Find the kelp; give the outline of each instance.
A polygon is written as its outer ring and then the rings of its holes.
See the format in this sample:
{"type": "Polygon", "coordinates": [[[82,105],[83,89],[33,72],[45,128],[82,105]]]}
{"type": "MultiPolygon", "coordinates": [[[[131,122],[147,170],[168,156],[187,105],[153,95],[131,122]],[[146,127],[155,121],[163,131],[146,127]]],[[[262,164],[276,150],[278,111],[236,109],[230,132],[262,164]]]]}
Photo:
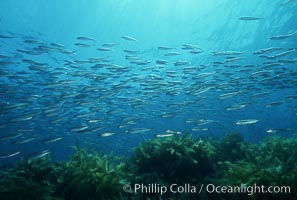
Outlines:
{"type": "MultiPolygon", "coordinates": [[[[245,151],[246,157],[236,162],[223,162],[219,163],[222,170],[224,172],[222,176],[217,177],[212,181],[222,185],[238,185],[245,184],[249,186],[256,184],[259,186],[263,185],[266,189],[270,186],[290,186],[290,194],[267,194],[266,196],[258,193],[253,195],[253,199],[263,199],[264,197],[268,199],[296,199],[297,173],[297,141],[296,137],[289,138],[273,137],[269,137],[264,140],[256,144],[249,145],[249,148],[245,151]]],[[[245,199],[249,199],[247,195],[245,199]]]]}
{"type": "Polygon", "coordinates": [[[51,163],[49,158],[48,157],[39,159],[33,161],[23,160],[14,168],[5,172],[6,176],[2,181],[1,179],[2,184],[0,186],[0,194],[1,200],[8,200],[12,199],[19,200],[25,200],[29,199],[36,200],[58,200],[63,199],[58,197],[55,193],[55,189],[59,183],[59,178],[62,174],[63,169],[62,165],[55,164],[51,163]]]}
{"type": "Polygon", "coordinates": [[[128,182],[127,179],[129,175],[125,170],[125,163],[116,157],[110,155],[108,156],[102,156],[95,152],[90,154],[86,150],[78,148],[70,161],[66,163],[66,168],[67,170],[64,175],[64,184],[59,189],[65,199],[73,200],[78,199],[90,199],[88,200],[97,199],[119,199],[121,195],[122,191],[122,185],[128,182]]]}
{"type": "Polygon", "coordinates": [[[90,152],[77,146],[75,152],[69,161],[56,163],[51,161],[49,156],[31,161],[23,160],[14,167],[1,169],[0,184],[0,194],[1,200],[27,200],[48,200],[105,199],[109,200],[118,199],[179,199],[228,199],[232,200],[259,199],[296,199],[297,171],[297,136],[288,138],[274,137],[269,137],[257,143],[246,142],[240,134],[227,134],[223,139],[203,138],[194,138],[186,134],[172,137],[151,139],[143,142],[135,148],[130,158],[123,159],[113,155],[101,155],[96,152],[90,152]],[[181,185],[188,183],[198,188],[201,184],[206,185],[210,183],[219,186],[240,186],[244,184],[248,186],[258,185],[271,186],[290,186],[290,194],[270,194],[256,193],[252,195],[235,193],[226,194],[220,193],[209,194],[204,190],[202,194],[177,194],[167,193],[161,197],[157,194],[125,193],[122,188],[125,183],[132,186],[137,183],[141,183],[145,185],[156,183],[162,186],[168,186],[174,183],[181,185]]]}
{"type": "Polygon", "coordinates": [[[69,199],[73,200],[80,199],[119,199],[122,195],[122,184],[127,183],[126,179],[130,176],[125,170],[125,163],[116,157],[114,156],[102,156],[97,153],[89,153],[81,148],[77,148],[70,161],[61,163],[53,163],[47,158],[37,159],[33,161],[23,161],[13,169],[6,172],[8,175],[2,182],[0,189],[1,200],[6,200],[15,199],[20,200],[31,199],[42,200],[69,199]]]}
{"type": "MultiPolygon", "coordinates": [[[[216,149],[209,140],[194,138],[186,134],[184,134],[180,136],[162,138],[158,138],[144,142],[136,148],[135,148],[131,158],[131,164],[134,177],[133,183],[140,183],[149,184],[156,183],[168,187],[173,183],[181,185],[189,182],[192,185],[197,185],[203,182],[205,177],[210,176],[214,173],[214,161],[212,159],[216,153],[216,149]]],[[[158,194],[148,194],[144,195],[138,195],[138,199],[145,199],[149,197],[153,199],[158,199],[158,194]]],[[[182,195],[169,193],[162,196],[167,199],[173,196],[176,198],[181,198],[187,194],[182,195]]]]}

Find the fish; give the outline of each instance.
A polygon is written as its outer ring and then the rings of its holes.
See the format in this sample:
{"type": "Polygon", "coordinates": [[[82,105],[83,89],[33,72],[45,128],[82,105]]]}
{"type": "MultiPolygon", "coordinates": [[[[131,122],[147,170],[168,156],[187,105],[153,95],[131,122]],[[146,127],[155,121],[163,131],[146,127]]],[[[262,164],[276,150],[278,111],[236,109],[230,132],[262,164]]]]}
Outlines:
{"type": "Polygon", "coordinates": [[[166,134],[156,134],[155,136],[156,138],[160,138],[171,137],[177,135],[174,133],[170,133],[166,134]]]}
{"type": "Polygon", "coordinates": [[[198,50],[196,49],[201,50],[201,48],[195,45],[191,44],[184,44],[183,46],[182,44],[182,49],[187,50],[198,50]]]}
{"type": "Polygon", "coordinates": [[[283,35],[279,35],[270,37],[270,40],[281,40],[289,38],[293,36],[297,33],[297,31],[295,31],[289,34],[283,35]]]}
{"type": "Polygon", "coordinates": [[[39,41],[41,40],[31,39],[27,39],[23,41],[24,43],[31,44],[42,44],[45,42],[39,41]]]}
{"type": "Polygon", "coordinates": [[[286,97],[288,100],[292,100],[297,99],[297,95],[290,95],[286,97]]]}
{"type": "Polygon", "coordinates": [[[278,101],[274,102],[268,103],[264,106],[268,107],[277,106],[282,104],[284,102],[280,101],[278,101]]]}
{"type": "Polygon", "coordinates": [[[188,53],[195,54],[199,54],[203,52],[202,50],[192,50],[188,53]]]}
{"type": "Polygon", "coordinates": [[[295,49],[291,49],[291,50],[279,53],[280,54],[272,55],[273,56],[268,56],[267,59],[274,59],[282,57],[287,55],[295,51],[295,49]]]}
{"type": "Polygon", "coordinates": [[[31,138],[27,138],[20,140],[18,140],[11,143],[13,144],[24,144],[32,141],[36,139],[37,138],[33,137],[31,138]]]}
{"type": "Polygon", "coordinates": [[[154,137],[159,138],[163,138],[175,136],[182,134],[182,133],[178,131],[170,130],[169,129],[164,132],[166,133],[156,134],[154,136],[154,137]]]}
{"type": "MultiPolygon", "coordinates": [[[[165,137],[178,136],[181,132],[173,129],[177,127],[193,133],[211,132],[212,128],[224,133],[221,127],[231,130],[232,126],[258,123],[261,119],[264,131],[270,128],[264,126],[271,113],[275,114],[274,118],[278,119],[282,106],[286,107],[288,119],[295,119],[297,110],[295,104],[296,96],[297,74],[295,67],[296,61],[296,45],[285,40],[279,40],[280,44],[270,45],[272,40],[246,40],[244,35],[237,38],[243,45],[228,45],[232,38],[226,37],[224,41],[216,40],[217,35],[210,35],[211,43],[206,47],[200,45],[206,44],[203,36],[187,42],[191,37],[180,38],[179,41],[167,43],[152,45],[158,42],[157,38],[142,45],[135,39],[121,38],[120,34],[115,42],[105,43],[103,37],[99,40],[92,38],[71,38],[66,42],[59,43],[42,35],[36,37],[34,31],[31,37],[29,32],[6,35],[18,36],[14,39],[1,39],[0,45],[4,52],[0,56],[1,95],[0,108],[0,141],[4,147],[12,148],[12,152],[21,151],[20,157],[34,145],[44,147],[53,144],[58,147],[77,139],[87,143],[96,136],[114,139],[165,137]],[[252,111],[268,113],[254,116],[252,111]],[[76,43],[89,48],[82,50],[76,43]],[[225,119],[232,120],[232,123],[225,123],[225,119]],[[235,116],[242,116],[242,120],[238,120],[235,116]]],[[[257,22],[267,22],[266,17],[257,22]]],[[[263,36],[269,38],[274,35],[263,36]]]]}
{"type": "Polygon", "coordinates": [[[213,56],[225,56],[236,55],[240,55],[244,53],[245,52],[233,51],[219,51],[217,52],[213,52],[213,56]]]}
{"type": "Polygon", "coordinates": [[[271,93],[268,92],[263,92],[259,93],[256,93],[251,95],[251,97],[262,97],[267,95],[271,93]]]}
{"type": "Polygon", "coordinates": [[[289,131],[292,129],[288,128],[283,129],[279,128],[276,128],[272,129],[268,129],[264,132],[269,133],[275,134],[276,133],[289,131]]]}
{"type": "Polygon", "coordinates": [[[31,161],[44,158],[45,157],[51,153],[50,150],[46,149],[46,150],[35,152],[30,154],[27,158],[28,161],[31,161]]]}
{"type": "Polygon", "coordinates": [[[13,157],[18,155],[22,152],[19,151],[17,151],[13,153],[4,154],[0,154],[0,159],[13,157]]]}
{"type": "Polygon", "coordinates": [[[15,51],[22,53],[24,53],[30,55],[39,55],[45,52],[39,51],[26,50],[22,49],[18,49],[15,51]]]}
{"type": "Polygon", "coordinates": [[[21,116],[22,117],[17,117],[12,119],[11,122],[15,122],[26,121],[33,119],[34,116],[30,114],[29,115],[21,116]]]}
{"type": "Polygon", "coordinates": [[[105,133],[101,133],[100,136],[103,137],[109,137],[114,135],[117,133],[111,132],[103,132],[105,133]]]}
{"type": "Polygon", "coordinates": [[[10,59],[14,57],[8,55],[0,54],[0,58],[3,59],[10,59]]]}
{"type": "Polygon", "coordinates": [[[32,65],[43,66],[48,65],[45,63],[43,63],[29,59],[22,59],[22,62],[27,63],[32,65]]]}
{"type": "Polygon", "coordinates": [[[147,60],[145,61],[133,61],[129,62],[132,64],[141,65],[146,65],[151,63],[152,62],[147,60]]]}
{"type": "Polygon", "coordinates": [[[53,42],[54,43],[50,43],[51,46],[59,48],[64,48],[65,46],[61,44],[53,42]]]}
{"type": "Polygon", "coordinates": [[[149,128],[132,128],[134,129],[127,130],[126,133],[133,134],[141,134],[146,133],[152,130],[149,128]]]}
{"type": "Polygon", "coordinates": [[[277,130],[273,129],[269,129],[265,131],[267,132],[265,133],[274,133],[272,134],[277,133],[277,130]]]}
{"type": "Polygon", "coordinates": [[[75,38],[78,40],[87,41],[96,41],[94,38],[85,36],[80,36],[75,38]]]}
{"type": "Polygon", "coordinates": [[[174,64],[174,66],[179,66],[187,65],[191,64],[187,61],[176,61],[174,64]]]}
{"type": "Polygon", "coordinates": [[[262,70],[254,72],[249,75],[250,78],[255,78],[253,77],[265,75],[273,73],[273,71],[271,70],[262,70]]]}
{"type": "Polygon", "coordinates": [[[165,54],[163,55],[165,56],[173,56],[182,55],[178,52],[169,52],[165,54]]]}
{"type": "Polygon", "coordinates": [[[76,50],[72,50],[64,49],[60,51],[61,53],[69,55],[74,55],[76,52],[76,50]]]}
{"type": "Polygon", "coordinates": [[[191,128],[191,131],[197,132],[208,131],[209,131],[209,128],[202,128],[195,127],[191,128]]]}
{"type": "Polygon", "coordinates": [[[104,48],[100,47],[102,48],[97,48],[98,51],[112,51],[112,49],[110,48],[104,48]]]}
{"type": "Polygon", "coordinates": [[[172,50],[176,48],[165,46],[158,46],[160,47],[156,47],[160,50],[172,50]]]}
{"type": "Polygon", "coordinates": [[[17,133],[13,134],[8,134],[0,136],[0,141],[3,141],[17,138],[23,135],[22,133],[17,133]]]}
{"type": "Polygon", "coordinates": [[[137,39],[130,36],[122,36],[121,38],[125,40],[131,41],[135,41],[133,42],[137,41],[137,39]]]}
{"type": "Polygon", "coordinates": [[[196,125],[200,126],[205,125],[212,123],[217,123],[219,122],[215,120],[203,119],[199,119],[198,121],[197,119],[196,125]]]}
{"type": "Polygon", "coordinates": [[[287,63],[296,63],[297,62],[297,58],[293,59],[283,59],[276,61],[279,63],[284,63],[282,64],[287,63]]]}
{"type": "Polygon", "coordinates": [[[88,126],[84,125],[82,126],[74,127],[69,130],[73,132],[78,132],[78,133],[86,130],[90,127],[88,126]]]}
{"type": "Polygon", "coordinates": [[[249,21],[253,21],[263,19],[262,17],[256,17],[248,16],[244,16],[237,19],[240,19],[238,20],[249,21]]]}
{"type": "Polygon", "coordinates": [[[233,92],[222,94],[218,97],[221,99],[226,99],[232,97],[241,93],[240,91],[236,92],[233,92]]]}
{"type": "Polygon", "coordinates": [[[16,62],[6,61],[0,61],[0,66],[4,66],[9,65],[18,64],[16,62]]]}
{"type": "Polygon", "coordinates": [[[76,46],[81,47],[91,47],[91,45],[89,44],[79,43],[75,43],[76,46]]]}
{"type": "Polygon", "coordinates": [[[165,65],[169,63],[168,61],[164,60],[156,60],[156,62],[155,60],[156,64],[165,65]]]}
{"type": "Polygon", "coordinates": [[[285,48],[279,47],[268,47],[270,48],[261,49],[253,52],[253,54],[258,54],[269,53],[269,52],[282,50],[285,48]]]}
{"type": "Polygon", "coordinates": [[[119,45],[119,43],[105,43],[101,45],[104,47],[113,47],[117,45],[119,45]]]}
{"type": "Polygon", "coordinates": [[[248,104],[237,104],[239,105],[234,105],[230,107],[225,108],[225,110],[229,111],[241,109],[246,107],[248,104]]]}
{"type": "Polygon", "coordinates": [[[0,39],[12,39],[16,38],[16,36],[10,35],[4,35],[0,34],[0,39]]]}
{"type": "Polygon", "coordinates": [[[131,54],[137,54],[139,52],[135,50],[130,50],[126,49],[124,50],[123,51],[123,52],[131,54]]]}
{"type": "Polygon", "coordinates": [[[178,131],[167,129],[165,132],[165,133],[170,134],[177,134],[178,135],[183,134],[179,131],[178,131]]]}
{"type": "Polygon", "coordinates": [[[52,143],[63,139],[63,137],[51,137],[49,138],[44,139],[43,138],[42,143],[52,143]]]}
{"type": "Polygon", "coordinates": [[[243,125],[254,124],[260,121],[261,120],[253,119],[247,119],[245,120],[238,120],[236,123],[236,125],[243,125]]]}
{"type": "Polygon", "coordinates": [[[239,57],[235,57],[233,58],[228,58],[224,60],[224,63],[232,62],[244,59],[239,57]]]}

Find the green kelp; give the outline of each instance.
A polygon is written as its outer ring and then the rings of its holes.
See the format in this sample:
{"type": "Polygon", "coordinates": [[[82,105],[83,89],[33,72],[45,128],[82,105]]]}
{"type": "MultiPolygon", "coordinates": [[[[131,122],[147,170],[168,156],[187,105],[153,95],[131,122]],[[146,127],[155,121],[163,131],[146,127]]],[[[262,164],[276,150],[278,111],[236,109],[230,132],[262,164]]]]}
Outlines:
{"type": "Polygon", "coordinates": [[[30,162],[26,160],[21,161],[15,168],[10,169],[4,173],[6,173],[6,177],[1,180],[0,191],[1,200],[29,200],[58,200],[62,198],[57,197],[55,193],[56,188],[60,181],[58,177],[62,175],[63,170],[63,166],[58,164],[54,164],[50,162],[49,157],[46,158],[38,159],[30,162]]]}
{"type": "MultiPolygon", "coordinates": [[[[134,176],[133,183],[142,183],[146,185],[154,183],[157,183],[168,188],[174,183],[180,185],[189,183],[192,185],[197,186],[201,183],[203,183],[206,178],[214,174],[215,164],[216,163],[214,159],[217,152],[216,146],[213,146],[212,140],[204,139],[194,138],[186,134],[182,134],[170,137],[158,138],[145,141],[135,148],[132,157],[131,163],[134,176]]],[[[169,199],[197,199],[198,194],[192,193],[176,193],[168,192],[162,195],[162,198],[169,199]]],[[[161,194],[143,194],[139,193],[136,194],[138,199],[145,199],[149,197],[151,199],[159,199],[161,194]]]]}
{"type": "Polygon", "coordinates": [[[296,200],[297,170],[297,137],[286,138],[276,137],[269,137],[257,143],[245,142],[240,134],[228,134],[223,139],[193,138],[186,134],[181,134],[172,137],[156,138],[142,142],[133,152],[129,161],[112,155],[101,155],[95,152],[89,152],[78,147],[70,160],[58,163],[51,162],[49,155],[31,160],[24,160],[13,167],[2,167],[0,174],[0,194],[1,200],[70,200],[87,199],[91,200],[136,199],[160,199],[160,193],[125,193],[122,188],[124,184],[131,184],[132,191],[134,184],[150,185],[155,184],[168,187],[173,184],[183,185],[189,184],[199,189],[200,184],[204,184],[203,194],[181,193],[168,192],[162,195],[162,199],[180,200],[185,199],[219,199],[242,200],[249,199],[260,200],[264,199],[274,200],[279,199],[296,200]],[[240,186],[244,184],[248,186],[258,185],[256,186],[290,186],[290,194],[265,194],[257,192],[252,195],[245,193],[220,193],[214,192],[210,194],[205,190],[208,183],[217,186],[240,186]]]}
{"type": "Polygon", "coordinates": [[[95,152],[91,154],[85,150],[78,148],[70,161],[66,163],[66,170],[64,176],[64,180],[63,184],[58,190],[66,200],[76,200],[87,199],[89,200],[106,199],[110,200],[115,199],[120,199],[123,191],[122,188],[123,184],[127,183],[127,179],[129,175],[125,170],[125,163],[119,159],[113,156],[102,156],[95,152]]]}
{"type": "Polygon", "coordinates": [[[245,158],[246,154],[246,150],[248,147],[248,143],[244,142],[244,139],[242,135],[238,133],[229,133],[221,139],[215,141],[216,145],[215,145],[218,149],[217,160],[220,161],[236,161],[245,158]]]}
{"type": "Polygon", "coordinates": [[[56,163],[51,162],[49,157],[45,157],[32,160],[24,160],[15,167],[3,170],[1,179],[0,192],[1,200],[58,200],[63,199],[67,200],[86,199],[92,200],[93,199],[106,199],[110,200],[115,199],[120,199],[122,196],[122,186],[127,182],[126,178],[129,178],[129,173],[125,171],[125,162],[114,156],[102,156],[96,153],[89,153],[85,150],[77,148],[70,161],[66,162],[56,163]]]}
{"type": "MultiPolygon", "coordinates": [[[[212,157],[215,153],[215,148],[209,141],[193,138],[186,134],[180,136],[153,139],[144,142],[134,150],[132,157],[133,172],[135,173],[135,183],[142,183],[146,184],[157,183],[165,185],[169,185],[173,183],[179,184],[190,183],[193,185],[203,182],[204,178],[214,173],[214,162],[212,161],[212,157]]],[[[156,196],[152,195],[151,196],[156,198],[156,196]]]]}
{"type": "MultiPolygon", "coordinates": [[[[297,189],[296,191],[297,181],[297,141],[296,137],[291,138],[269,137],[256,144],[250,144],[248,149],[246,149],[246,157],[238,161],[234,162],[229,161],[220,163],[223,175],[212,181],[220,185],[240,186],[242,184],[249,186],[256,184],[259,186],[264,185],[266,189],[270,186],[290,186],[290,194],[267,194],[259,193],[253,194],[253,199],[296,199],[297,189]]],[[[251,197],[246,194],[242,195],[237,195],[238,198],[245,199],[250,199],[251,197]]],[[[234,196],[235,195],[224,195],[224,197],[229,196],[234,196]]],[[[219,195],[221,199],[223,197],[219,195]]]]}

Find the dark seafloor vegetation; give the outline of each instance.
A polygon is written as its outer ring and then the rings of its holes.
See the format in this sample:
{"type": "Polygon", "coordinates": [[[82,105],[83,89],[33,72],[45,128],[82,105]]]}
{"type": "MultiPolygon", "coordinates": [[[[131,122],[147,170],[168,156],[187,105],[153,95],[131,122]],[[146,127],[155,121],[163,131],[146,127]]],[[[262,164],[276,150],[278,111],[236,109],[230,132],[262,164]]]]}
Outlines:
{"type": "Polygon", "coordinates": [[[75,152],[69,161],[56,163],[51,161],[49,156],[33,160],[23,160],[15,166],[2,166],[1,173],[0,196],[2,200],[79,200],[83,199],[87,200],[138,199],[179,199],[220,199],[241,200],[250,199],[259,200],[265,199],[269,200],[280,199],[297,199],[297,136],[289,138],[268,137],[257,144],[245,142],[240,134],[230,134],[221,139],[193,138],[185,133],[181,136],[177,137],[159,138],[145,141],[134,150],[130,158],[121,158],[111,155],[101,155],[96,152],[88,152],[84,149],[77,146],[75,152]],[[200,184],[228,185],[233,186],[243,184],[250,185],[254,184],[268,186],[291,186],[290,194],[224,194],[214,193],[210,194],[203,190],[201,194],[193,194],[185,193],[175,194],[167,192],[161,196],[158,194],[124,193],[123,184],[131,184],[142,183],[146,185],[154,183],[165,186],[175,183],[181,185],[188,183],[199,188],[200,184]]]}

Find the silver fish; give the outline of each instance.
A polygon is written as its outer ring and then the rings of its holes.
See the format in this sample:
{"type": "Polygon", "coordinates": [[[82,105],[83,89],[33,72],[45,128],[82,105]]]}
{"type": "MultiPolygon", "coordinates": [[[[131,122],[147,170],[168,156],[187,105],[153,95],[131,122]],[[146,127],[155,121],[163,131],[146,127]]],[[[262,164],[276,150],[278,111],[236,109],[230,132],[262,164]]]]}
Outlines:
{"type": "Polygon", "coordinates": [[[158,49],[161,50],[170,50],[175,49],[173,47],[163,46],[159,46],[158,49]]]}
{"type": "Polygon", "coordinates": [[[51,153],[48,149],[46,150],[45,150],[33,153],[28,156],[28,160],[30,161],[43,158],[51,153]]]}
{"type": "Polygon", "coordinates": [[[136,41],[138,40],[130,36],[123,36],[120,38],[130,41],[136,41]]]}
{"type": "Polygon", "coordinates": [[[169,52],[163,55],[166,56],[176,56],[181,54],[178,52],[169,52]]]}
{"type": "Polygon", "coordinates": [[[208,128],[202,128],[195,127],[191,128],[191,131],[198,132],[207,131],[210,129],[208,128]]]}
{"type": "Polygon", "coordinates": [[[261,120],[253,119],[247,119],[245,120],[238,120],[236,123],[236,125],[241,125],[254,124],[260,121],[261,120]]]}
{"type": "Polygon", "coordinates": [[[289,128],[276,128],[274,129],[270,129],[266,130],[266,133],[270,133],[274,134],[280,132],[284,132],[292,130],[289,128]]]}
{"type": "Polygon", "coordinates": [[[17,152],[6,154],[4,154],[0,155],[0,159],[5,158],[13,157],[21,153],[19,152],[21,151],[17,151],[17,152]]]}
{"type": "Polygon", "coordinates": [[[10,39],[17,38],[15,36],[11,35],[0,35],[0,38],[3,39],[10,39]]]}
{"type": "Polygon", "coordinates": [[[105,133],[101,133],[100,136],[103,137],[107,137],[115,135],[117,133],[111,132],[103,132],[105,133]]]}
{"type": "Polygon", "coordinates": [[[11,143],[14,144],[22,144],[27,143],[36,139],[37,138],[25,138],[27,139],[19,140],[11,143]]]}
{"type": "Polygon", "coordinates": [[[259,17],[245,16],[244,17],[240,17],[239,20],[248,21],[253,21],[262,19],[264,18],[259,17]]]}
{"type": "Polygon", "coordinates": [[[155,60],[156,64],[165,65],[169,63],[168,61],[164,60],[156,60],[156,62],[155,60]]]}
{"type": "Polygon", "coordinates": [[[82,36],[80,36],[76,38],[77,40],[90,41],[95,41],[95,39],[90,37],[82,36]]]}
{"type": "Polygon", "coordinates": [[[24,43],[31,44],[42,44],[45,43],[39,40],[31,39],[27,39],[23,41],[24,43]]]}
{"type": "Polygon", "coordinates": [[[112,47],[118,45],[118,43],[105,43],[101,45],[104,47],[112,47]]]}
{"type": "Polygon", "coordinates": [[[99,51],[112,51],[112,49],[110,48],[103,48],[101,47],[96,49],[99,51]]]}
{"type": "Polygon", "coordinates": [[[160,138],[171,137],[177,135],[174,133],[170,133],[166,134],[156,134],[155,136],[156,138],[160,138]]]}
{"type": "Polygon", "coordinates": [[[90,47],[92,45],[88,44],[80,43],[75,43],[76,46],[81,47],[90,47]]]}
{"type": "Polygon", "coordinates": [[[16,134],[8,134],[1,136],[0,137],[0,141],[6,141],[4,140],[14,139],[19,137],[23,135],[22,133],[18,133],[16,134]]]}
{"type": "Polygon", "coordinates": [[[47,138],[41,141],[44,143],[50,143],[58,141],[63,139],[63,137],[55,137],[53,138],[54,137],[48,138],[47,138]]]}
{"type": "Polygon", "coordinates": [[[70,129],[70,131],[77,132],[79,132],[87,130],[89,127],[87,126],[80,126],[78,127],[74,127],[70,129]]]}
{"type": "Polygon", "coordinates": [[[291,37],[297,33],[297,31],[294,32],[289,34],[283,35],[273,36],[269,39],[272,40],[281,40],[286,39],[291,37]]]}
{"type": "Polygon", "coordinates": [[[130,129],[128,132],[128,133],[133,134],[138,134],[145,133],[151,131],[151,129],[147,128],[132,128],[134,129],[130,129]]]}

